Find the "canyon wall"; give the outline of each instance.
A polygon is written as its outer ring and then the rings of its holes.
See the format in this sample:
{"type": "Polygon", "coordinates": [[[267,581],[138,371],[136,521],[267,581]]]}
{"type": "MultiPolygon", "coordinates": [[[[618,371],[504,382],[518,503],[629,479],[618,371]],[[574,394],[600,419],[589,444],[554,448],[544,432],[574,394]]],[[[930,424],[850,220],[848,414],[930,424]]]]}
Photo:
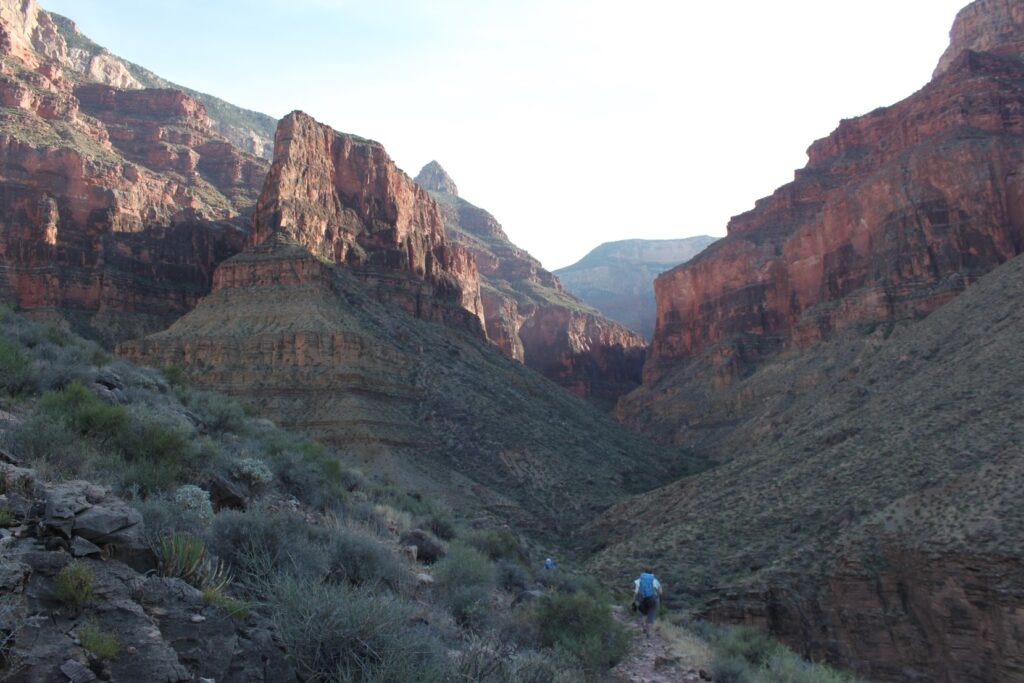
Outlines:
{"type": "Polygon", "coordinates": [[[294,112],[280,122],[275,139],[275,157],[256,208],[250,243],[256,246],[278,230],[287,233],[318,257],[348,266],[372,288],[379,298],[397,303],[414,316],[429,320],[457,320],[483,332],[484,324],[477,269],[473,259],[461,246],[449,242],[439,207],[429,195],[396,166],[379,143],[337,132],[300,112],[294,112]]]}
{"type": "Polygon", "coordinates": [[[507,355],[523,363],[576,394],[606,407],[639,384],[647,344],[642,337],[566,292],[559,280],[528,253],[511,242],[501,226],[491,214],[459,197],[456,184],[437,162],[433,160],[417,174],[416,182],[431,193],[440,205],[445,225],[452,240],[473,255],[480,273],[483,310],[488,336],[507,355]]]}
{"type": "Polygon", "coordinates": [[[68,46],[50,16],[30,1],[0,1],[0,48],[6,58],[0,70],[0,258],[0,296],[13,305],[71,322],[80,330],[110,343],[161,329],[191,308],[210,288],[215,265],[243,248],[248,220],[268,165],[263,160],[239,150],[214,131],[205,107],[184,91],[142,88],[100,68],[76,69],[73,48],[68,46]]]}

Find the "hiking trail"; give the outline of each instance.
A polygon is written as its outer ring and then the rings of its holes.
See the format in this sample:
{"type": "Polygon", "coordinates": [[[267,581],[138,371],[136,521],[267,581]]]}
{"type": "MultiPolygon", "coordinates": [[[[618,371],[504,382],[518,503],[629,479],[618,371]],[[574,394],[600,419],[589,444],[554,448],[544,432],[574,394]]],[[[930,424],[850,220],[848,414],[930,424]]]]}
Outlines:
{"type": "Polygon", "coordinates": [[[643,634],[638,618],[628,610],[616,608],[612,611],[616,619],[628,628],[633,637],[633,646],[631,651],[611,672],[616,683],[702,683],[701,670],[708,668],[710,656],[706,646],[670,624],[659,622],[651,630],[649,638],[643,634]]]}

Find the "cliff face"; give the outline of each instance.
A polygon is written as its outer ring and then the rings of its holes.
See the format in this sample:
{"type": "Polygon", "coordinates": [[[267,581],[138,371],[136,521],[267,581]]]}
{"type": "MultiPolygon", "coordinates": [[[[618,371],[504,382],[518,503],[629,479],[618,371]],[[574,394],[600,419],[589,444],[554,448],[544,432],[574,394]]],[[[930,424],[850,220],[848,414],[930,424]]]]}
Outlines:
{"type": "Polygon", "coordinates": [[[647,344],[641,336],[612,320],[565,291],[558,279],[525,251],[514,245],[492,215],[459,197],[456,185],[440,165],[434,161],[426,165],[417,176],[416,182],[431,193],[440,205],[445,225],[453,241],[472,253],[480,272],[483,309],[488,336],[506,355],[525,364],[579,396],[606,405],[638,386],[647,344]]]}
{"type": "Polygon", "coordinates": [[[214,132],[205,107],[182,91],[157,89],[122,90],[106,83],[88,80],[89,70],[108,83],[124,81],[95,66],[76,70],[75,48],[68,46],[49,15],[30,2],[0,1],[0,45],[6,58],[0,73],[0,186],[4,199],[0,215],[0,291],[6,301],[28,309],[54,312],[95,337],[115,341],[160,329],[191,308],[210,287],[214,266],[244,246],[244,229],[267,168],[265,162],[236,148],[214,132]]]}
{"type": "Polygon", "coordinates": [[[653,282],[660,273],[690,260],[717,239],[705,236],[669,240],[646,240],[634,239],[601,244],[575,264],[555,271],[556,275],[568,291],[610,318],[651,339],[655,330],[656,309],[653,282]]]}
{"type": "Polygon", "coordinates": [[[333,262],[346,264],[372,287],[380,298],[398,303],[415,316],[430,320],[459,320],[484,332],[477,269],[469,253],[448,241],[438,205],[397,167],[379,143],[337,132],[300,112],[294,112],[280,122],[275,140],[276,155],[255,211],[250,243],[257,246],[275,232],[284,231],[316,255],[333,262]]]}
{"type": "Polygon", "coordinates": [[[1019,352],[1024,325],[1019,304],[1024,268],[1024,67],[1014,50],[1019,2],[976,2],[958,15],[951,58],[929,85],[897,104],[841,124],[834,133],[810,147],[808,166],[788,185],[731,222],[728,235],[689,263],[657,278],[658,326],[643,386],[619,402],[619,416],[651,436],[699,450],[719,463],[712,470],[617,507],[591,530],[609,544],[593,563],[609,574],[641,549],[632,535],[638,520],[657,518],[646,549],[713,618],[762,625],[804,651],[854,668],[872,680],[1017,681],[1024,673],[1019,641],[1024,523],[1015,493],[1024,475],[1019,352]]]}

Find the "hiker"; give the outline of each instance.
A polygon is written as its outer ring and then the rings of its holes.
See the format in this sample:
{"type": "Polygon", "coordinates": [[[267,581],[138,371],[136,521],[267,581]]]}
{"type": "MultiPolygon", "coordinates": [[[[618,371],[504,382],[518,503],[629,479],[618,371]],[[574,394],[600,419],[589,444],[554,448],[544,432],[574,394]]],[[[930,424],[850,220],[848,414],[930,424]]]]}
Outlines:
{"type": "Polygon", "coordinates": [[[548,572],[552,572],[556,567],[554,560],[549,557],[544,560],[544,569],[548,572]]]}
{"type": "Polygon", "coordinates": [[[655,621],[660,603],[660,599],[662,592],[662,586],[650,567],[645,567],[643,571],[634,582],[633,606],[642,614],[642,627],[645,635],[650,635],[649,628],[655,621]]]}

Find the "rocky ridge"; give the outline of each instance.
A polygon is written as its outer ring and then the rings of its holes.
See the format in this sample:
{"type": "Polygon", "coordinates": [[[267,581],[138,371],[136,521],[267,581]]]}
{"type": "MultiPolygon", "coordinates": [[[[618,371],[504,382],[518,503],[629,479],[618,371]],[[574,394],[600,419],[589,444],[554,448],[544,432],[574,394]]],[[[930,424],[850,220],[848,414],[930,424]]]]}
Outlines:
{"type": "Polygon", "coordinates": [[[638,384],[646,348],[643,338],[566,292],[559,280],[536,260],[509,240],[502,227],[492,215],[461,198],[454,182],[436,161],[431,161],[417,175],[416,182],[428,191],[440,206],[446,228],[452,240],[473,255],[480,273],[483,310],[488,336],[508,356],[523,363],[576,394],[606,406],[638,384]]]}
{"type": "Polygon", "coordinates": [[[657,240],[633,239],[607,243],[598,246],[576,263],[553,272],[568,291],[607,316],[638,332],[648,339],[652,339],[655,327],[656,309],[653,282],[658,275],[668,269],[687,262],[716,240],[712,236],[700,236],[679,239],[657,240]]]}
{"type": "Polygon", "coordinates": [[[275,138],[275,157],[254,214],[250,244],[257,245],[278,231],[287,233],[316,256],[345,265],[365,281],[379,299],[395,302],[414,316],[430,320],[450,320],[483,331],[483,315],[476,264],[466,250],[448,240],[438,205],[393,163],[381,144],[336,131],[298,111],[282,119],[275,138]]]}
{"type": "Polygon", "coordinates": [[[114,341],[160,329],[189,309],[209,289],[214,265],[243,247],[247,221],[266,171],[265,161],[239,150],[214,131],[205,107],[183,91],[167,89],[122,89],[107,82],[125,84],[98,67],[78,70],[72,62],[75,48],[68,45],[52,18],[33,2],[6,0],[0,4],[3,62],[0,71],[0,182],[4,191],[4,208],[0,220],[0,292],[5,300],[42,313],[52,312],[98,338],[114,341]]]}

